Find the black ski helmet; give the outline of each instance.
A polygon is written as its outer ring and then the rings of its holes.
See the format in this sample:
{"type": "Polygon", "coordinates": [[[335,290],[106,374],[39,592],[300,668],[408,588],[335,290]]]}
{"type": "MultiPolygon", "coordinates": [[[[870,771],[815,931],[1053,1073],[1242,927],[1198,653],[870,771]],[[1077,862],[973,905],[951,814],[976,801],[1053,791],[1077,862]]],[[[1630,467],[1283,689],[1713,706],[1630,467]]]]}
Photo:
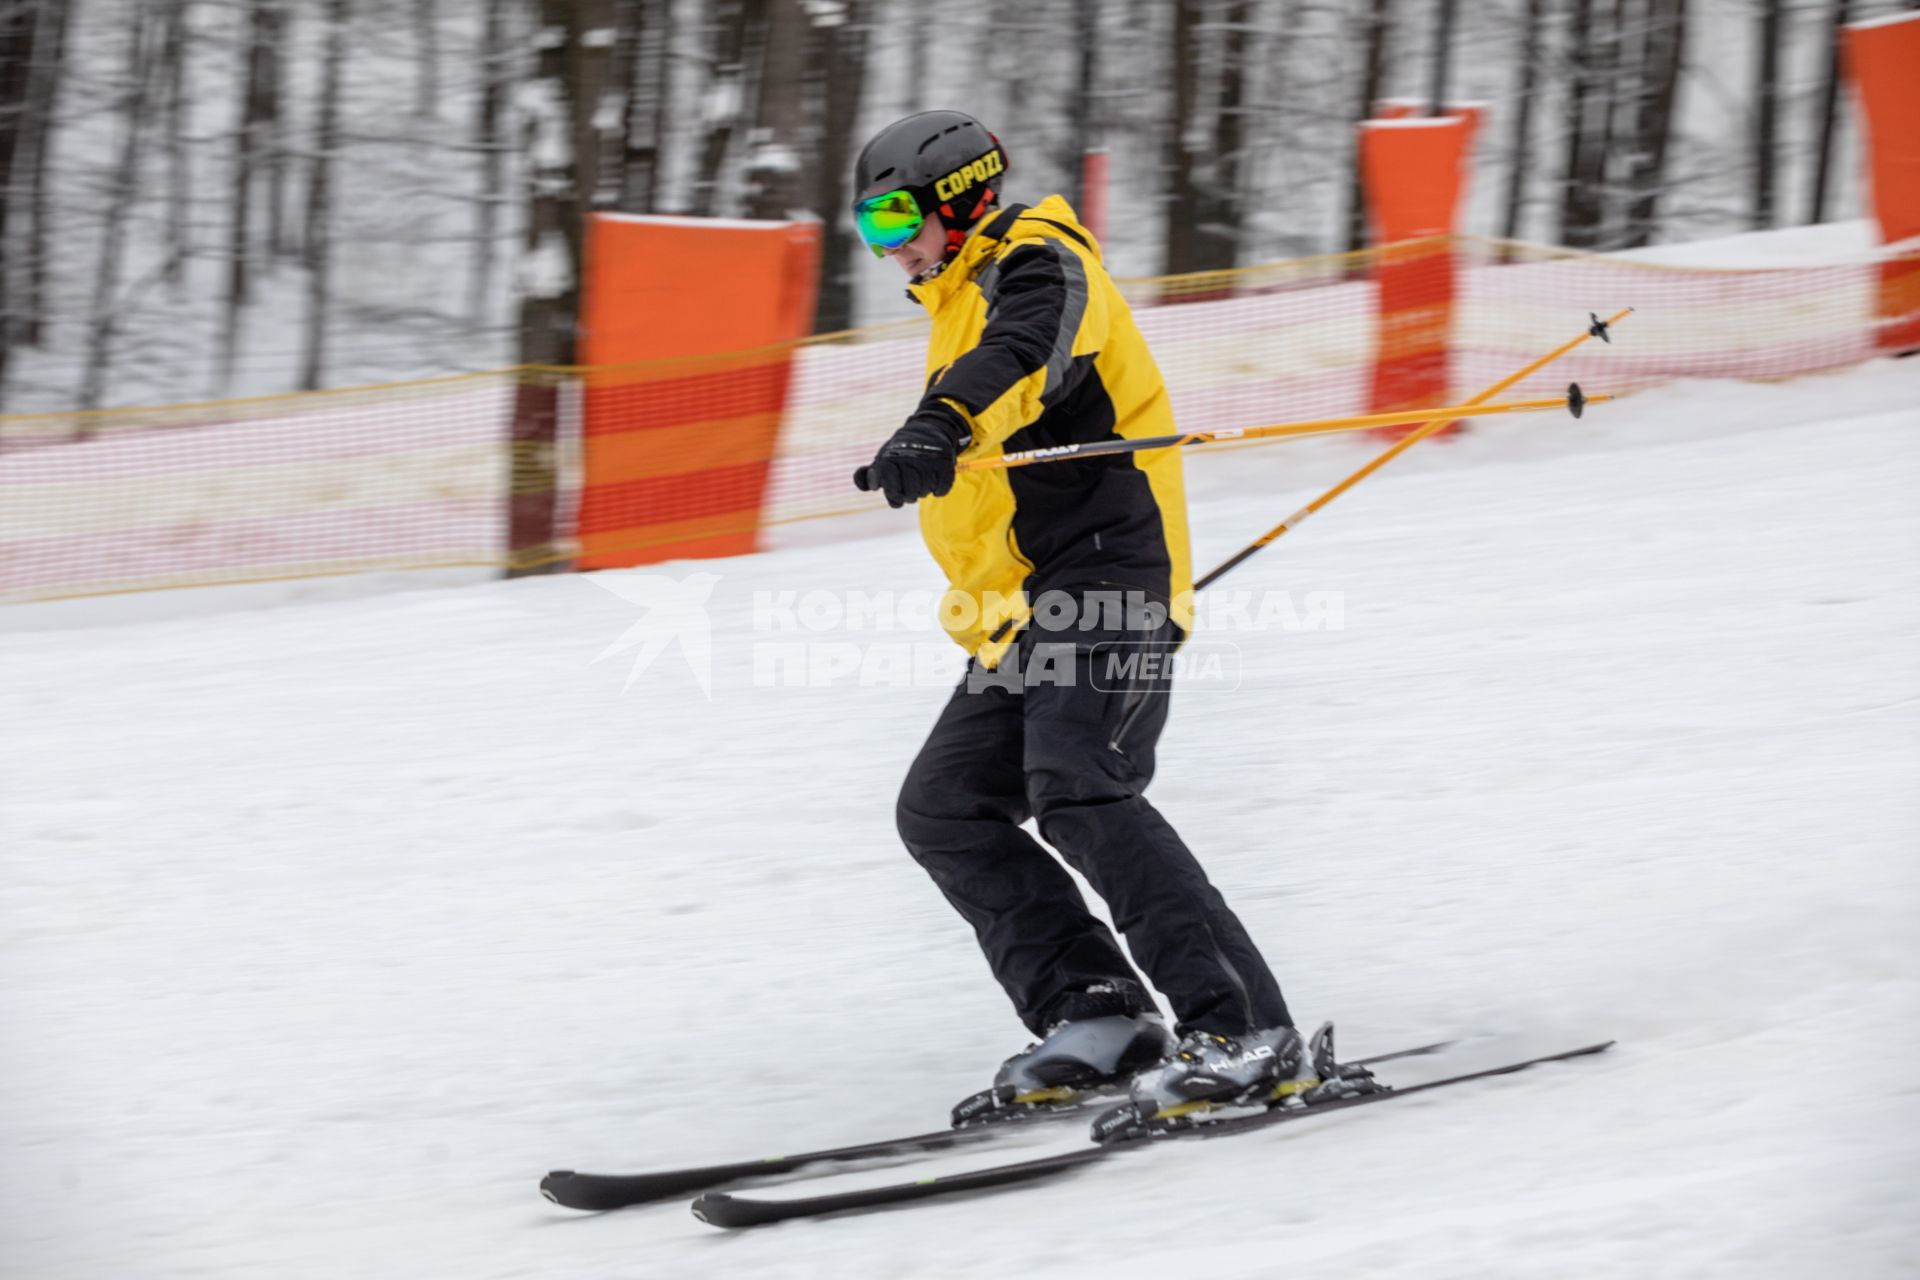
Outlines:
{"type": "Polygon", "coordinates": [[[949,233],[948,256],[956,252],[971,227],[994,205],[1009,159],[998,139],[974,118],[958,111],[934,110],[909,116],[884,128],[867,143],[856,160],[853,186],[855,211],[866,199],[900,189],[911,193],[922,215],[938,212],[949,233]]]}

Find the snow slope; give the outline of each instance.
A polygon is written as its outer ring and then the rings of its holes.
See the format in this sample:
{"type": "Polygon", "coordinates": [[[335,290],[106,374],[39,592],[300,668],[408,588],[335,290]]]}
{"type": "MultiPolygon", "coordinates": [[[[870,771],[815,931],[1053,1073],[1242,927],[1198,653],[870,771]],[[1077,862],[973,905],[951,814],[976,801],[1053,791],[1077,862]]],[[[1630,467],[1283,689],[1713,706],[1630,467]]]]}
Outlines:
{"type": "MultiPolygon", "coordinates": [[[[1340,594],[1339,628],[1209,633],[1241,653],[1239,689],[1183,688],[1154,792],[1267,948],[1301,1018],[1337,1017],[1352,1054],[1467,1032],[1459,1058],[1618,1036],[1610,1056],[1245,1139],[1136,1156],[1016,1193],[729,1237],[671,1205],[591,1218],[551,1209],[533,1191],[546,1168],[633,1169],[925,1129],[1024,1040],[961,926],[893,838],[892,791],[943,697],[942,683],[771,687],[753,681],[757,645],[945,644],[917,631],[756,631],[754,592],[925,589],[932,572],[904,516],[859,542],[643,572],[480,585],[206,617],[0,635],[0,1272],[32,1277],[1006,1276],[1886,1276],[1913,1274],[1916,1182],[1920,763],[1920,360],[1777,386],[1674,385],[1556,424],[1514,422],[1421,448],[1227,580],[1237,590],[1340,594]],[[678,648],[631,676],[634,648],[596,662],[642,614],[626,597],[709,572],[710,700],[678,648]]],[[[1367,456],[1362,441],[1324,440],[1196,458],[1192,488],[1200,563],[1209,565],[1367,456]]]]}

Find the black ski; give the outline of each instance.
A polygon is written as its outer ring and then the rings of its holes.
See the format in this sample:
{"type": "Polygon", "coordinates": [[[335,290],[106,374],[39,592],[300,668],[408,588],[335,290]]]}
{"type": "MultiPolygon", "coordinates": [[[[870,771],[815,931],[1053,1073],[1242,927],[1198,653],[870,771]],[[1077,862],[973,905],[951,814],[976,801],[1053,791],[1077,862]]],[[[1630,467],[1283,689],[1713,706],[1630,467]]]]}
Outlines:
{"type": "Polygon", "coordinates": [[[1180,1138],[1229,1136],[1290,1121],[1515,1072],[1539,1065],[1603,1052],[1615,1042],[1609,1041],[1405,1087],[1342,1097],[1301,1107],[1285,1108],[1110,1141],[1061,1154],[916,1181],[794,1199],[766,1199],[715,1192],[702,1193],[691,1205],[694,1215],[712,1226],[742,1228],[799,1218],[875,1208],[929,1198],[1016,1184],[1076,1169],[1122,1152],[1180,1138]]]}
{"type": "MultiPolygon", "coordinates": [[[[634,1174],[595,1174],[556,1169],[541,1180],[539,1190],[549,1201],[567,1208],[589,1211],[612,1210],[704,1191],[735,1182],[779,1176],[808,1166],[889,1158],[974,1144],[1006,1132],[1023,1130],[1035,1124],[1063,1118],[1085,1118],[1112,1097],[1101,1097],[1081,1106],[1011,1114],[1007,1118],[957,1129],[953,1128],[847,1146],[725,1164],[634,1174]]],[[[1444,1041],[1361,1060],[1364,1065],[1439,1052],[1454,1042],[1444,1041]]]]}

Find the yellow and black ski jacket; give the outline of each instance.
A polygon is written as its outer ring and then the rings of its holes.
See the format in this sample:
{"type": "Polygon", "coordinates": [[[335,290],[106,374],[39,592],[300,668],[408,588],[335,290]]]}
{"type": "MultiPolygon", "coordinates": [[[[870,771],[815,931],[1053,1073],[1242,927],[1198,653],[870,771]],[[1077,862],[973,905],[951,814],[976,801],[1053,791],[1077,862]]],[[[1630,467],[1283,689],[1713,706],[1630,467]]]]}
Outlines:
{"type": "MultiPolygon", "coordinates": [[[[925,409],[939,403],[959,413],[973,433],[960,459],[1111,438],[1165,435],[1177,431],[1163,380],[1125,301],[1101,265],[1099,247],[1057,194],[1032,207],[1013,205],[986,218],[943,272],[908,289],[932,316],[925,409]]],[[[1134,590],[1169,607],[1175,624],[1190,630],[1191,571],[1181,456],[1173,448],[960,474],[949,494],[918,503],[923,537],[951,584],[941,620],[954,639],[990,668],[1003,654],[1034,601],[1045,591],[1134,590]]]]}

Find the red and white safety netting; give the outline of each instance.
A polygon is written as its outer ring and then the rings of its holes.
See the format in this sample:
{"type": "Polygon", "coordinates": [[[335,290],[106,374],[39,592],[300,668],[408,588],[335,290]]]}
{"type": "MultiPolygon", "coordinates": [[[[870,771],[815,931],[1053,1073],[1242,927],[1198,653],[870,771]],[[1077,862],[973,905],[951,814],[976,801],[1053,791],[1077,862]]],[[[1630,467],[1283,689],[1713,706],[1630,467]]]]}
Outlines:
{"type": "MultiPolygon", "coordinates": [[[[528,447],[512,443],[517,390],[530,371],[503,372],[225,404],[0,419],[0,602],[387,569],[508,565],[508,495],[559,475],[552,557],[568,554],[579,428],[575,396],[561,395],[559,456],[522,466],[528,447]]],[[[1448,379],[1458,398],[1472,394],[1582,331],[1589,312],[1636,311],[1610,346],[1592,342],[1512,390],[1514,396],[1552,394],[1574,381],[1618,394],[1675,378],[1781,378],[1849,365],[1873,356],[1887,309],[1880,261],[1751,269],[1690,268],[1462,238],[1456,245],[1448,379]]],[[[1123,282],[1186,429],[1211,429],[1365,413],[1380,347],[1373,251],[1199,275],[1123,282]]],[[[924,382],[924,325],[905,323],[799,342],[757,523],[780,524],[870,509],[877,499],[851,490],[848,476],[911,408],[924,382]]],[[[728,419],[726,380],[697,379],[717,424],[728,419]]]]}
{"type": "Polygon", "coordinates": [[[506,437],[517,381],[511,372],[425,383],[136,412],[0,419],[0,600],[42,599],[173,586],[259,581],[361,571],[486,563],[503,547],[509,465],[506,437]]]}

